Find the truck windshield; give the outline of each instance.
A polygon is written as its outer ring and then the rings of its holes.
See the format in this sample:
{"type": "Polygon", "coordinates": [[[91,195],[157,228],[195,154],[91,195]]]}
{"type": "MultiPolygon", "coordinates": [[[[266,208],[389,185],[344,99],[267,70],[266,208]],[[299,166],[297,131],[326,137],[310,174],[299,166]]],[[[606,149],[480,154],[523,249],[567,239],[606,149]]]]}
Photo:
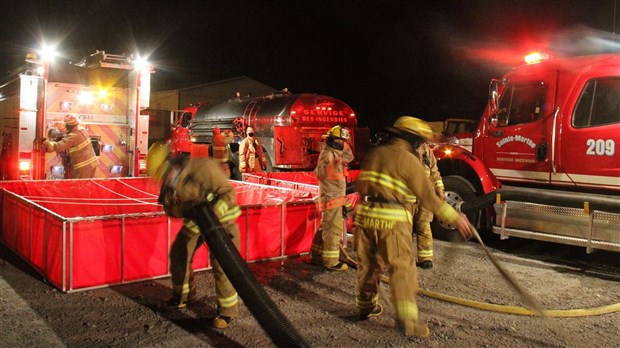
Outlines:
{"type": "Polygon", "coordinates": [[[545,83],[541,81],[535,81],[531,82],[527,82],[508,84],[505,88],[500,99],[499,108],[497,115],[499,126],[509,126],[531,122],[538,119],[542,115],[545,101],[545,97],[547,93],[547,87],[545,83]]]}

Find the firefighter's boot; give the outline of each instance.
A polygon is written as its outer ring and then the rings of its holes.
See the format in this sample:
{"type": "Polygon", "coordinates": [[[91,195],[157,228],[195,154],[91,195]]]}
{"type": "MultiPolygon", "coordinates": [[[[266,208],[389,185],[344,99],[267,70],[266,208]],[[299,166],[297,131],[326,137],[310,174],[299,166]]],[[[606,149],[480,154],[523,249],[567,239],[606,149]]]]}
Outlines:
{"type": "Polygon", "coordinates": [[[417,264],[417,266],[423,269],[431,269],[433,266],[433,261],[429,260],[425,260],[417,264]]]}
{"type": "Polygon", "coordinates": [[[337,264],[331,266],[325,265],[324,267],[329,270],[332,271],[345,271],[349,269],[348,265],[346,263],[342,262],[338,262],[337,264]]]}
{"type": "Polygon", "coordinates": [[[188,294],[186,299],[183,299],[183,296],[178,294],[173,294],[171,298],[166,301],[167,305],[171,307],[175,307],[181,309],[181,308],[185,308],[190,301],[194,298],[196,297],[197,288],[195,282],[191,282],[193,283],[190,283],[190,290],[188,294]]]}
{"type": "Polygon", "coordinates": [[[218,316],[214,318],[212,323],[211,324],[212,327],[218,329],[224,329],[228,327],[233,318],[231,317],[219,315],[218,316]]]}
{"type": "Polygon", "coordinates": [[[430,336],[430,331],[427,325],[411,320],[397,320],[397,326],[398,330],[406,336],[409,337],[418,337],[425,338],[430,336]]]}
{"type": "Polygon", "coordinates": [[[360,320],[367,320],[372,317],[376,317],[380,316],[383,312],[383,308],[381,304],[376,304],[373,308],[366,310],[360,310],[359,317],[360,320]]]}

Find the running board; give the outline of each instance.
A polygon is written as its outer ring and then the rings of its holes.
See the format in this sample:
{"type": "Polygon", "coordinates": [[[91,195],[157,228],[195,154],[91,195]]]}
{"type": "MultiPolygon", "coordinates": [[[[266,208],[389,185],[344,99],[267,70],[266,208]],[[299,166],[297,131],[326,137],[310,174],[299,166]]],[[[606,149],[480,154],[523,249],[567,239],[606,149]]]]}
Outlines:
{"type": "Polygon", "coordinates": [[[620,214],[598,211],[588,211],[587,206],[583,209],[552,206],[532,203],[511,201],[493,204],[496,216],[493,232],[500,235],[502,240],[510,236],[586,247],[586,253],[590,253],[596,249],[620,252],[620,214]]]}

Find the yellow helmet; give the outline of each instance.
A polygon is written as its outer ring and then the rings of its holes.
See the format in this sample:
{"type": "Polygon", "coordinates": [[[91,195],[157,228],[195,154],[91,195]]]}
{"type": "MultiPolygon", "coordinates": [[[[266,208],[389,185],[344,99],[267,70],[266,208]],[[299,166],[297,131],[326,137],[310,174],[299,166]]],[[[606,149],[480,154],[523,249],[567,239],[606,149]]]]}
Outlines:
{"type": "Polygon", "coordinates": [[[347,129],[338,125],[333,127],[325,134],[321,136],[324,138],[331,137],[342,139],[345,140],[349,139],[349,132],[347,129]]]}
{"type": "Polygon", "coordinates": [[[169,142],[159,141],[152,144],[148,151],[147,156],[147,174],[151,177],[158,181],[162,180],[170,164],[168,160],[171,150],[169,142]]]}
{"type": "Polygon", "coordinates": [[[428,141],[432,141],[435,139],[435,135],[430,125],[426,121],[410,116],[400,116],[395,122],[393,127],[401,131],[417,135],[423,138],[428,141]]]}

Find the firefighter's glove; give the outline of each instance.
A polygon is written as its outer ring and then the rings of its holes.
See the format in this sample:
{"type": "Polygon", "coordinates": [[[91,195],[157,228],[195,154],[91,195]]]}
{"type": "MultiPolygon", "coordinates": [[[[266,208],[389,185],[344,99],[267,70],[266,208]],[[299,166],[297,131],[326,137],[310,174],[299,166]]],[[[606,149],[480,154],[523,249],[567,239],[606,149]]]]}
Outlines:
{"type": "Polygon", "coordinates": [[[352,215],[354,210],[352,205],[348,198],[347,197],[345,205],[341,208],[343,208],[343,215],[345,219],[350,216],[352,215]]]}
{"type": "Polygon", "coordinates": [[[53,143],[46,139],[45,139],[42,144],[43,148],[48,152],[52,152],[53,150],[53,143]]]}

